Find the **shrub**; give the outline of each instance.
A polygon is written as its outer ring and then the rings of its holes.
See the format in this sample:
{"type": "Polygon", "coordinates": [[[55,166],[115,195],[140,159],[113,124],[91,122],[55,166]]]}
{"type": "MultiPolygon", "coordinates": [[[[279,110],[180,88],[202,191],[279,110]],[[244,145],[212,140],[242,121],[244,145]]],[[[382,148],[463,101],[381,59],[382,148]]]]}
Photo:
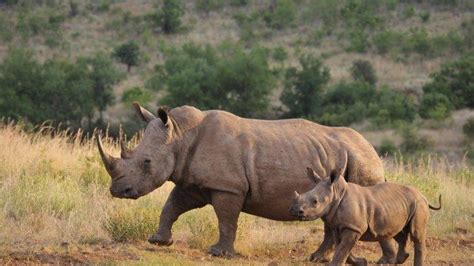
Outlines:
{"type": "Polygon", "coordinates": [[[422,118],[426,118],[438,120],[442,120],[450,116],[452,109],[452,105],[448,98],[444,94],[436,93],[432,93],[424,94],[419,109],[419,113],[422,118]]]}
{"type": "Polygon", "coordinates": [[[125,91],[122,97],[122,102],[123,102],[129,105],[134,102],[138,102],[145,105],[151,101],[152,97],[152,93],[147,90],[143,89],[139,87],[134,87],[125,91]]]}
{"type": "Polygon", "coordinates": [[[204,12],[208,13],[211,11],[213,11],[221,9],[224,7],[225,2],[221,0],[197,0],[195,3],[197,9],[204,12]]]}
{"type": "Polygon", "coordinates": [[[467,121],[463,126],[463,132],[467,141],[470,142],[474,142],[474,117],[472,117],[467,120],[467,121]]]}
{"type": "Polygon", "coordinates": [[[353,82],[351,83],[341,82],[330,88],[324,95],[322,107],[322,115],[316,119],[317,121],[327,125],[338,126],[346,126],[352,123],[359,122],[366,118],[369,114],[368,109],[369,103],[375,100],[376,94],[375,87],[365,82],[353,82]]]}
{"type": "Polygon", "coordinates": [[[244,6],[249,5],[247,4],[251,1],[249,0],[230,0],[230,5],[235,6],[244,6]]]}
{"type": "Polygon", "coordinates": [[[407,6],[403,11],[403,16],[405,19],[413,17],[416,13],[416,11],[415,7],[411,6],[407,6]]]}
{"type": "Polygon", "coordinates": [[[381,54],[385,54],[389,52],[391,50],[400,46],[403,38],[402,34],[394,31],[386,30],[384,31],[378,32],[374,34],[372,38],[372,42],[376,49],[377,53],[381,54]]]}
{"type": "Polygon", "coordinates": [[[282,29],[291,26],[296,18],[297,10],[293,0],[276,0],[271,3],[269,10],[264,14],[264,19],[269,27],[276,29],[282,29]]]}
{"type": "Polygon", "coordinates": [[[280,98],[281,102],[288,107],[289,111],[286,115],[293,117],[306,117],[315,116],[321,113],[322,95],[325,87],[329,81],[330,77],[329,69],[323,65],[319,59],[309,55],[306,55],[301,57],[299,61],[302,68],[301,70],[293,67],[289,68],[286,72],[284,89],[280,98]]]}
{"type": "Polygon", "coordinates": [[[155,17],[155,21],[158,26],[160,26],[164,33],[175,33],[180,28],[181,24],[181,18],[184,13],[184,5],[181,0],[164,0],[161,8],[155,17]]]}
{"type": "Polygon", "coordinates": [[[414,102],[410,99],[406,97],[403,93],[390,89],[387,87],[383,87],[377,94],[375,101],[371,103],[369,107],[371,120],[373,126],[377,128],[381,128],[395,125],[401,122],[410,122],[414,120],[416,113],[416,108],[414,102]]]}
{"type": "Polygon", "coordinates": [[[406,53],[414,52],[424,56],[428,56],[432,54],[433,53],[433,49],[431,40],[426,30],[422,29],[423,30],[412,30],[403,45],[402,50],[406,53]]]}
{"type": "Polygon", "coordinates": [[[288,54],[285,49],[285,48],[281,46],[277,46],[279,47],[274,48],[272,52],[272,58],[276,61],[282,63],[288,59],[288,54]]]}
{"type": "Polygon", "coordinates": [[[266,110],[269,105],[268,97],[272,89],[274,77],[268,66],[266,51],[259,48],[254,48],[249,51],[245,51],[236,45],[230,44],[224,44],[216,50],[209,46],[199,46],[191,43],[185,45],[180,49],[171,49],[167,54],[165,64],[156,66],[156,76],[149,81],[149,86],[153,87],[152,81],[165,82],[167,93],[160,102],[172,106],[177,106],[185,104],[190,104],[203,109],[213,109],[217,108],[231,111],[244,116],[253,116],[266,110]]]}
{"type": "Polygon", "coordinates": [[[139,47],[137,43],[133,41],[129,41],[129,42],[123,44],[115,48],[112,55],[116,58],[122,63],[127,65],[127,71],[130,72],[132,66],[134,66],[138,65],[139,59],[139,47]]]}
{"type": "Polygon", "coordinates": [[[425,136],[419,136],[418,129],[413,126],[406,126],[401,129],[401,135],[403,140],[400,146],[402,152],[412,154],[423,152],[428,150],[432,145],[432,141],[425,136]]]}
{"type": "Polygon", "coordinates": [[[428,11],[423,11],[419,13],[419,18],[420,16],[421,21],[425,23],[429,21],[430,17],[430,12],[428,11]]]}
{"type": "Polygon", "coordinates": [[[456,109],[467,107],[474,108],[474,54],[469,54],[456,61],[443,64],[440,70],[431,74],[432,81],[424,86],[423,90],[425,94],[434,93],[442,94],[446,96],[456,109]]]}
{"type": "Polygon", "coordinates": [[[348,36],[349,40],[349,44],[346,50],[349,51],[362,53],[366,52],[367,49],[369,45],[368,38],[368,34],[364,31],[359,29],[355,29],[357,30],[350,31],[348,36]]]}
{"type": "Polygon", "coordinates": [[[375,71],[370,62],[366,60],[357,60],[353,62],[351,69],[351,74],[354,80],[362,80],[374,86],[377,81],[377,79],[375,71]]]}
{"type": "Polygon", "coordinates": [[[383,139],[378,149],[379,154],[383,156],[392,156],[396,154],[398,150],[397,146],[391,140],[387,139],[383,139]]]}

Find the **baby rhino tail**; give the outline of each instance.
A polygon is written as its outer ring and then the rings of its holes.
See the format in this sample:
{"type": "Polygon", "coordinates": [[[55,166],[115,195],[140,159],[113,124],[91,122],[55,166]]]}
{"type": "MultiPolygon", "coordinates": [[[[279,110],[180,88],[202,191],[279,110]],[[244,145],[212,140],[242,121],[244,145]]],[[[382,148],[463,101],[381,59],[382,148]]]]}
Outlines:
{"type": "Polygon", "coordinates": [[[440,210],[442,206],[441,201],[441,193],[439,196],[439,207],[434,207],[430,204],[428,204],[430,209],[435,210],[440,210]]]}

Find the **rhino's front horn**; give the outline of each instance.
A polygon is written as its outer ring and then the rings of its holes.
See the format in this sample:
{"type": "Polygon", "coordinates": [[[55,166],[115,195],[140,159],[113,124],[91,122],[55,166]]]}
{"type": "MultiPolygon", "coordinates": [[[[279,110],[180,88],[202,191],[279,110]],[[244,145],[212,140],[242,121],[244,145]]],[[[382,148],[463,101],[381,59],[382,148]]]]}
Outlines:
{"type": "Polygon", "coordinates": [[[122,159],[129,158],[130,158],[131,152],[126,146],[124,142],[121,139],[120,141],[121,153],[121,157],[122,159]]]}
{"type": "Polygon", "coordinates": [[[112,170],[113,171],[115,167],[116,159],[105,152],[103,146],[100,136],[97,134],[96,136],[98,148],[102,159],[106,168],[109,173],[110,175],[112,170]]]}
{"type": "Polygon", "coordinates": [[[296,191],[294,191],[294,196],[296,199],[300,197],[299,193],[296,191]]]}

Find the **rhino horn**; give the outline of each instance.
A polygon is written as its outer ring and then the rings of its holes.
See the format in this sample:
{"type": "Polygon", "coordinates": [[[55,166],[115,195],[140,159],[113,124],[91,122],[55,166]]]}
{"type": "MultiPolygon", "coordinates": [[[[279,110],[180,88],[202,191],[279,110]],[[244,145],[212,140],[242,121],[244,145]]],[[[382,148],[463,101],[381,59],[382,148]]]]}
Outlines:
{"type": "Polygon", "coordinates": [[[130,158],[131,152],[126,146],[124,142],[121,139],[120,141],[121,153],[121,157],[122,159],[129,158],[130,158]]]}
{"type": "Polygon", "coordinates": [[[114,170],[116,162],[116,158],[113,157],[104,151],[103,145],[101,139],[99,135],[97,133],[96,138],[98,147],[100,155],[106,168],[110,175],[112,170],[114,170]]]}
{"type": "Polygon", "coordinates": [[[296,191],[294,191],[294,196],[295,198],[299,198],[300,196],[298,192],[296,191]]]}

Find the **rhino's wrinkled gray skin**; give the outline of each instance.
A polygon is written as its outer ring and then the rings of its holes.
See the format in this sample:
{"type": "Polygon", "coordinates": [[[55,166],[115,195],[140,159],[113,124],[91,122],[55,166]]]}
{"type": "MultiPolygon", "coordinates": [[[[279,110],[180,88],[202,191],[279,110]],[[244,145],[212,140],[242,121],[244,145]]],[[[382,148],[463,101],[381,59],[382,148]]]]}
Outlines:
{"type": "Polygon", "coordinates": [[[441,195],[439,199],[440,206],[436,208],[430,205],[424,196],[414,188],[387,182],[368,187],[363,187],[356,184],[347,183],[342,177],[335,172],[331,173],[330,178],[322,179],[312,170],[308,168],[308,173],[317,184],[313,189],[301,195],[294,191],[294,203],[290,210],[294,216],[307,221],[322,218],[326,225],[334,229],[337,245],[335,253],[330,265],[342,265],[347,262],[353,264],[367,264],[366,259],[356,258],[350,253],[352,248],[358,240],[367,241],[379,241],[384,254],[377,263],[403,264],[408,257],[406,249],[407,241],[409,234],[414,243],[415,254],[414,265],[422,265],[426,254],[425,238],[426,234],[426,227],[429,217],[429,209],[439,210],[441,206],[441,195]],[[398,241],[398,250],[395,248],[398,241]]]}
{"type": "MultiPolygon", "coordinates": [[[[138,146],[132,151],[123,148],[121,158],[113,158],[104,151],[99,138],[98,143],[103,162],[112,178],[110,190],[114,197],[135,199],[148,193],[161,186],[166,180],[176,184],[163,209],[158,230],[148,241],[164,245],[172,245],[171,227],[180,215],[190,210],[210,204],[214,207],[218,219],[220,236],[218,242],[209,249],[213,255],[233,255],[238,216],[241,211],[270,219],[284,221],[297,220],[287,212],[292,202],[294,190],[308,191],[313,185],[304,171],[305,167],[311,166],[321,175],[325,175],[334,169],[341,168],[341,154],[348,154],[347,171],[349,181],[364,185],[372,185],[383,181],[384,173],[382,163],[373,148],[360,134],[348,128],[325,127],[302,119],[267,121],[263,120],[245,119],[223,111],[201,111],[193,107],[185,106],[173,109],[169,112],[159,108],[157,117],[137,104],[133,104],[140,117],[148,123],[142,139],[138,146]]],[[[333,237],[326,237],[317,256],[324,258],[333,245],[333,237]]]]}

